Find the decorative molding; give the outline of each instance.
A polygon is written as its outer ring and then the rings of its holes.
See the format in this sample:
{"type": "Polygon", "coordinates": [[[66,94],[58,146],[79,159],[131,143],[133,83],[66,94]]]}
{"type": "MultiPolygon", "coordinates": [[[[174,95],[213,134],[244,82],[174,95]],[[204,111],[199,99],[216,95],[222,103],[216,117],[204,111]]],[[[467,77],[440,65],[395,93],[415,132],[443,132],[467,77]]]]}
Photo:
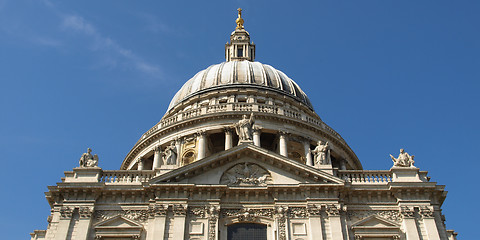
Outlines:
{"type": "Polygon", "coordinates": [[[434,212],[433,207],[426,206],[422,206],[421,208],[420,206],[420,212],[419,210],[420,215],[424,218],[433,218],[434,216],[433,217],[434,212]]]}
{"type": "Polygon", "coordinates": [[[207,211],[205,206],[201,207],[188,207],[188,213],[190,216],[194,216],[198,218],[206,218],[207,215],[207,211]]]}
{"type": "Polygon", "coordinates": [[[74,208],[71,208],[67,206],[68,207],[61,207],[59,212],[60,212],[61,219],[68,219],[72,218],[74,210],[74,208]]]}
{"type": "Polygon", "coordinates": [[[93,207],[79,207],[79,210],[78,210],[80,218],[82,219],[89,218],[92,216],[93,212],[93,207]]]}
{"type": "Polygon", "coordinates": [[[307,216],[321,216],[321,207],[320,207],[313,205],[308,205],[306,209],[307,212],[307,216]]]}
{"type": "Polygon", "coordinates": [[[186,216],[187,212],[187,208],[180,204],[178,204],[173,206],[173,210],[174,216],[186,216]]]}
{"type": "Polygon", "coordinates": [[[94,212],[95,216],[94,219],[98,222],[120,215],[131,220],[137,221],[140,222],[145,222],[148,218],[149,214],[149,210],[121,210],[107,211],[99,210],[101,211],[96,211],[94,212]]]}
{"type": "Polygon", "coordinates": [[[402,216],[399,211],[392,210],[388,210],[376,211],[369,210],[367,211],[347,211],[346,214],[349,219],[350,220],[361,219],[374,215],[378,216],[382,218],[396,222],[401,222],[402,220],[402,216]]]}
{"type": "Polygon", "coordinates": [[[288,207],[283,206],[279,206],[275,208],[276,219],[278,227],[278,240],[285,240],[287,239],[286,234],[286,214],[288,210],[288,207]]]}
{"type": "Polygon", "coordinates": [[[308,214],[307,209],[306,207],[290,207],[288,210],[288,217],[291,218],[307,218],[308,214]]]}
{"type": "Polygon", "coordinates": [[[400,206],[400,212],[404,218],[414,218],[415,216],[415,212],[413,207],[406,206],[402,206],[401,208],[400,206]]]}
{"type": "Polygon", "coordinates": [[[246,163],[240,163],[235,165],[224,172],[220,180],[220,184],[225,184],[231,186],[261,186],[265,185],[271,181],[271,176],[269,172],[262,167],[258,165],[253,163],[249,163],[245,162],[246,163]]]}
{"type": "Polygon", "coordinates": [[[148,213],[151,218],[154,218],[156,216],[166,216],[168,211],[168,205],[166,208],[164,205],[158,204],[153,205],[149,206],[148,213]]]}
{"type": "Polygon", "coordinates": [[[259,217],[273,218],[274,210],[272,209],[255,209],[246,208],[242,209],[222,209],[221,214],[224,217],[237,217],[240,222],[247,221],[253,222],[257,221],[259,217]]]}
{"type": "Polygon", "coordinates": [[[209,223],[208,232],[208,239],[211,240],[216,240],[216,234],[217,230],[216,228],[219,217],[220,207],[218,206],[210,206],[212,207],[208,208],[208,225],[209,223]]]}
{"type": "Polygon", "coordinates": [[[326,206],[326,212],[328,216],[340,216],[340,210],[338,206],[334,204],[331,204],[326,206]]]}

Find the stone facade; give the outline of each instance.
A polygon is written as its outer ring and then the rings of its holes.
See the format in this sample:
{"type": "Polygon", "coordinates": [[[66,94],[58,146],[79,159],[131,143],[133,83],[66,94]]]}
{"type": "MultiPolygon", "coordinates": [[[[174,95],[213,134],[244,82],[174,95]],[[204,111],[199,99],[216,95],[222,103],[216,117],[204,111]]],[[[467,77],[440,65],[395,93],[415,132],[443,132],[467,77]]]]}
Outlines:
{"type": "Polygon", "coordinates": [[[49,187],[46,196],[51,208],[47,230],[35,230],[31,235],[32,239],[140,239],[144,240],[175,239],[227,240],[239,235],[232,230],[238,224],[261,227],[266,240],[402,239],[415,240],[456,239],[456,233],[445,228],[441,207],[446,195],[443,186],[429,180],[427,173],[413,166],[413,156],[391,157],[395,164],[390,170],[363,170],[360,161],[342,137],[322,121],[299,86],[284,74],[270,66],[254,62],[255,47],[250,41],[250,36],[243,26],[240,10],[236,28],[225,47],[227,62],[209,67],[190,79],[175,96],[162,120],[143,135],[124,159],[120,170],[104,170],[97,166],[100,157],[91,155],[90,150],[80,158],[80,167],[66,172],[61,182],[49,187]]]}

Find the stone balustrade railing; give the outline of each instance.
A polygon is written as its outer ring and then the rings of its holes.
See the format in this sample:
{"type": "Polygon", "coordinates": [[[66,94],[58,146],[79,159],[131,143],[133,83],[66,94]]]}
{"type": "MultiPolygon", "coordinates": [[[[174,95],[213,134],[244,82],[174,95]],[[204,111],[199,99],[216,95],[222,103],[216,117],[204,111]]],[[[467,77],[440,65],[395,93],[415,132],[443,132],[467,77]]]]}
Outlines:
{"type": "Polygon", "coordinates": [[[338,177],[350,183],[355,184],[380,184],[385,183],[392,182],[392,173],[387,170],[338,170],[338,177]]]}
{"type": "Polygon", "coordinates": [[[286,107],[266,104],[254,103],[222,103],[220,104],[204,106],[198,108],[192,109],[178,113],[176,115],[163,119],[156,125],[144,134],[143,138],[147,137],[159,129],[172,125],[180,121],[196,117],[201,115],[219,112],[241,111],[252,112],[272,113],[304,121],[311,124],[318,126],[335,136],[339,139],[343,140],[343,138],[335,131],[319,120],[303,111],[299,110],[290,109],[286,107]]]}
{"type": "Polygon", "coordinates": [[[104,170],[100,175],[99,182],[103,182],[109,184],[139,184],[147,181],[155,176],[154,170],[104,170]]]}

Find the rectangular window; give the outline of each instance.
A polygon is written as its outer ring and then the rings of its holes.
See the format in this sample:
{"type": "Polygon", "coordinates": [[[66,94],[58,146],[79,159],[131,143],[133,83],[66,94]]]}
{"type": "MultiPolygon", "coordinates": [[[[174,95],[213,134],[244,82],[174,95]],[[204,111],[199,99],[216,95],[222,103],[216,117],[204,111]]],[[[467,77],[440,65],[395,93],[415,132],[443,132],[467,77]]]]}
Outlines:
{"type": "Polygon", "coordinates": [[[237,47],[237,57],[243,57],[243,48],[241,47],[237,47]]]}

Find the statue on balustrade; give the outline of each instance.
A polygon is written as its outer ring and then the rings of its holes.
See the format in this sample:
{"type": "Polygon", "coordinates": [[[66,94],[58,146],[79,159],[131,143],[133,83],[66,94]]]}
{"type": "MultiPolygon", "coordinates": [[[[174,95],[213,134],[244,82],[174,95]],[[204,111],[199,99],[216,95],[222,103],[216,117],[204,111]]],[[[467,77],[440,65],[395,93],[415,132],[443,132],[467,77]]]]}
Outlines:
{"type": "Polygon", "coordinates": [[[253,113],[251,113],[249,119],[247,115],[243,115],[243,118],[237,123],[232,126],[236,129],[236,132],[239,137],[239,143],[244,142],[253,141],[253,128],[254,120],[253,113]]]}
{"type": "Polygon", "coordinates": [[[83,153],[79,161],[79,166],[82,167],[96,167],[98,164],[98,158],[97,154],[93,155],[91,153],[92,150],[89,147],[87,150],[87,153],[83,153]]]}
{"type": "Polygon", "coordinates": [[[402,149],[400,149],[400,153],[398,157],[399,158],[394,158],[390,153],[390,156],[391,158],[394,163],[394,166],[401,167],[414,167],[414,155],[410,155],[402,149]]]}
{"type": "Polygon", "coordinates": [[[173,140],[169,146],[168,145],[164,152],[165,155],[164,156],[163,162],[168,165],[175,165],[177,160],[177,150],[174,142],[173,140]]]}
{"type": "Polygon", "coordinates": [[[310,152],[314,154],[314,164],[315,166],[322,165],[326,165],[331,164],[330,155],[330,149],[329,144],[327,141],[324,145],[322,140],[318,141],[316,148],[313,150],[309,150],[310,152]]]}

